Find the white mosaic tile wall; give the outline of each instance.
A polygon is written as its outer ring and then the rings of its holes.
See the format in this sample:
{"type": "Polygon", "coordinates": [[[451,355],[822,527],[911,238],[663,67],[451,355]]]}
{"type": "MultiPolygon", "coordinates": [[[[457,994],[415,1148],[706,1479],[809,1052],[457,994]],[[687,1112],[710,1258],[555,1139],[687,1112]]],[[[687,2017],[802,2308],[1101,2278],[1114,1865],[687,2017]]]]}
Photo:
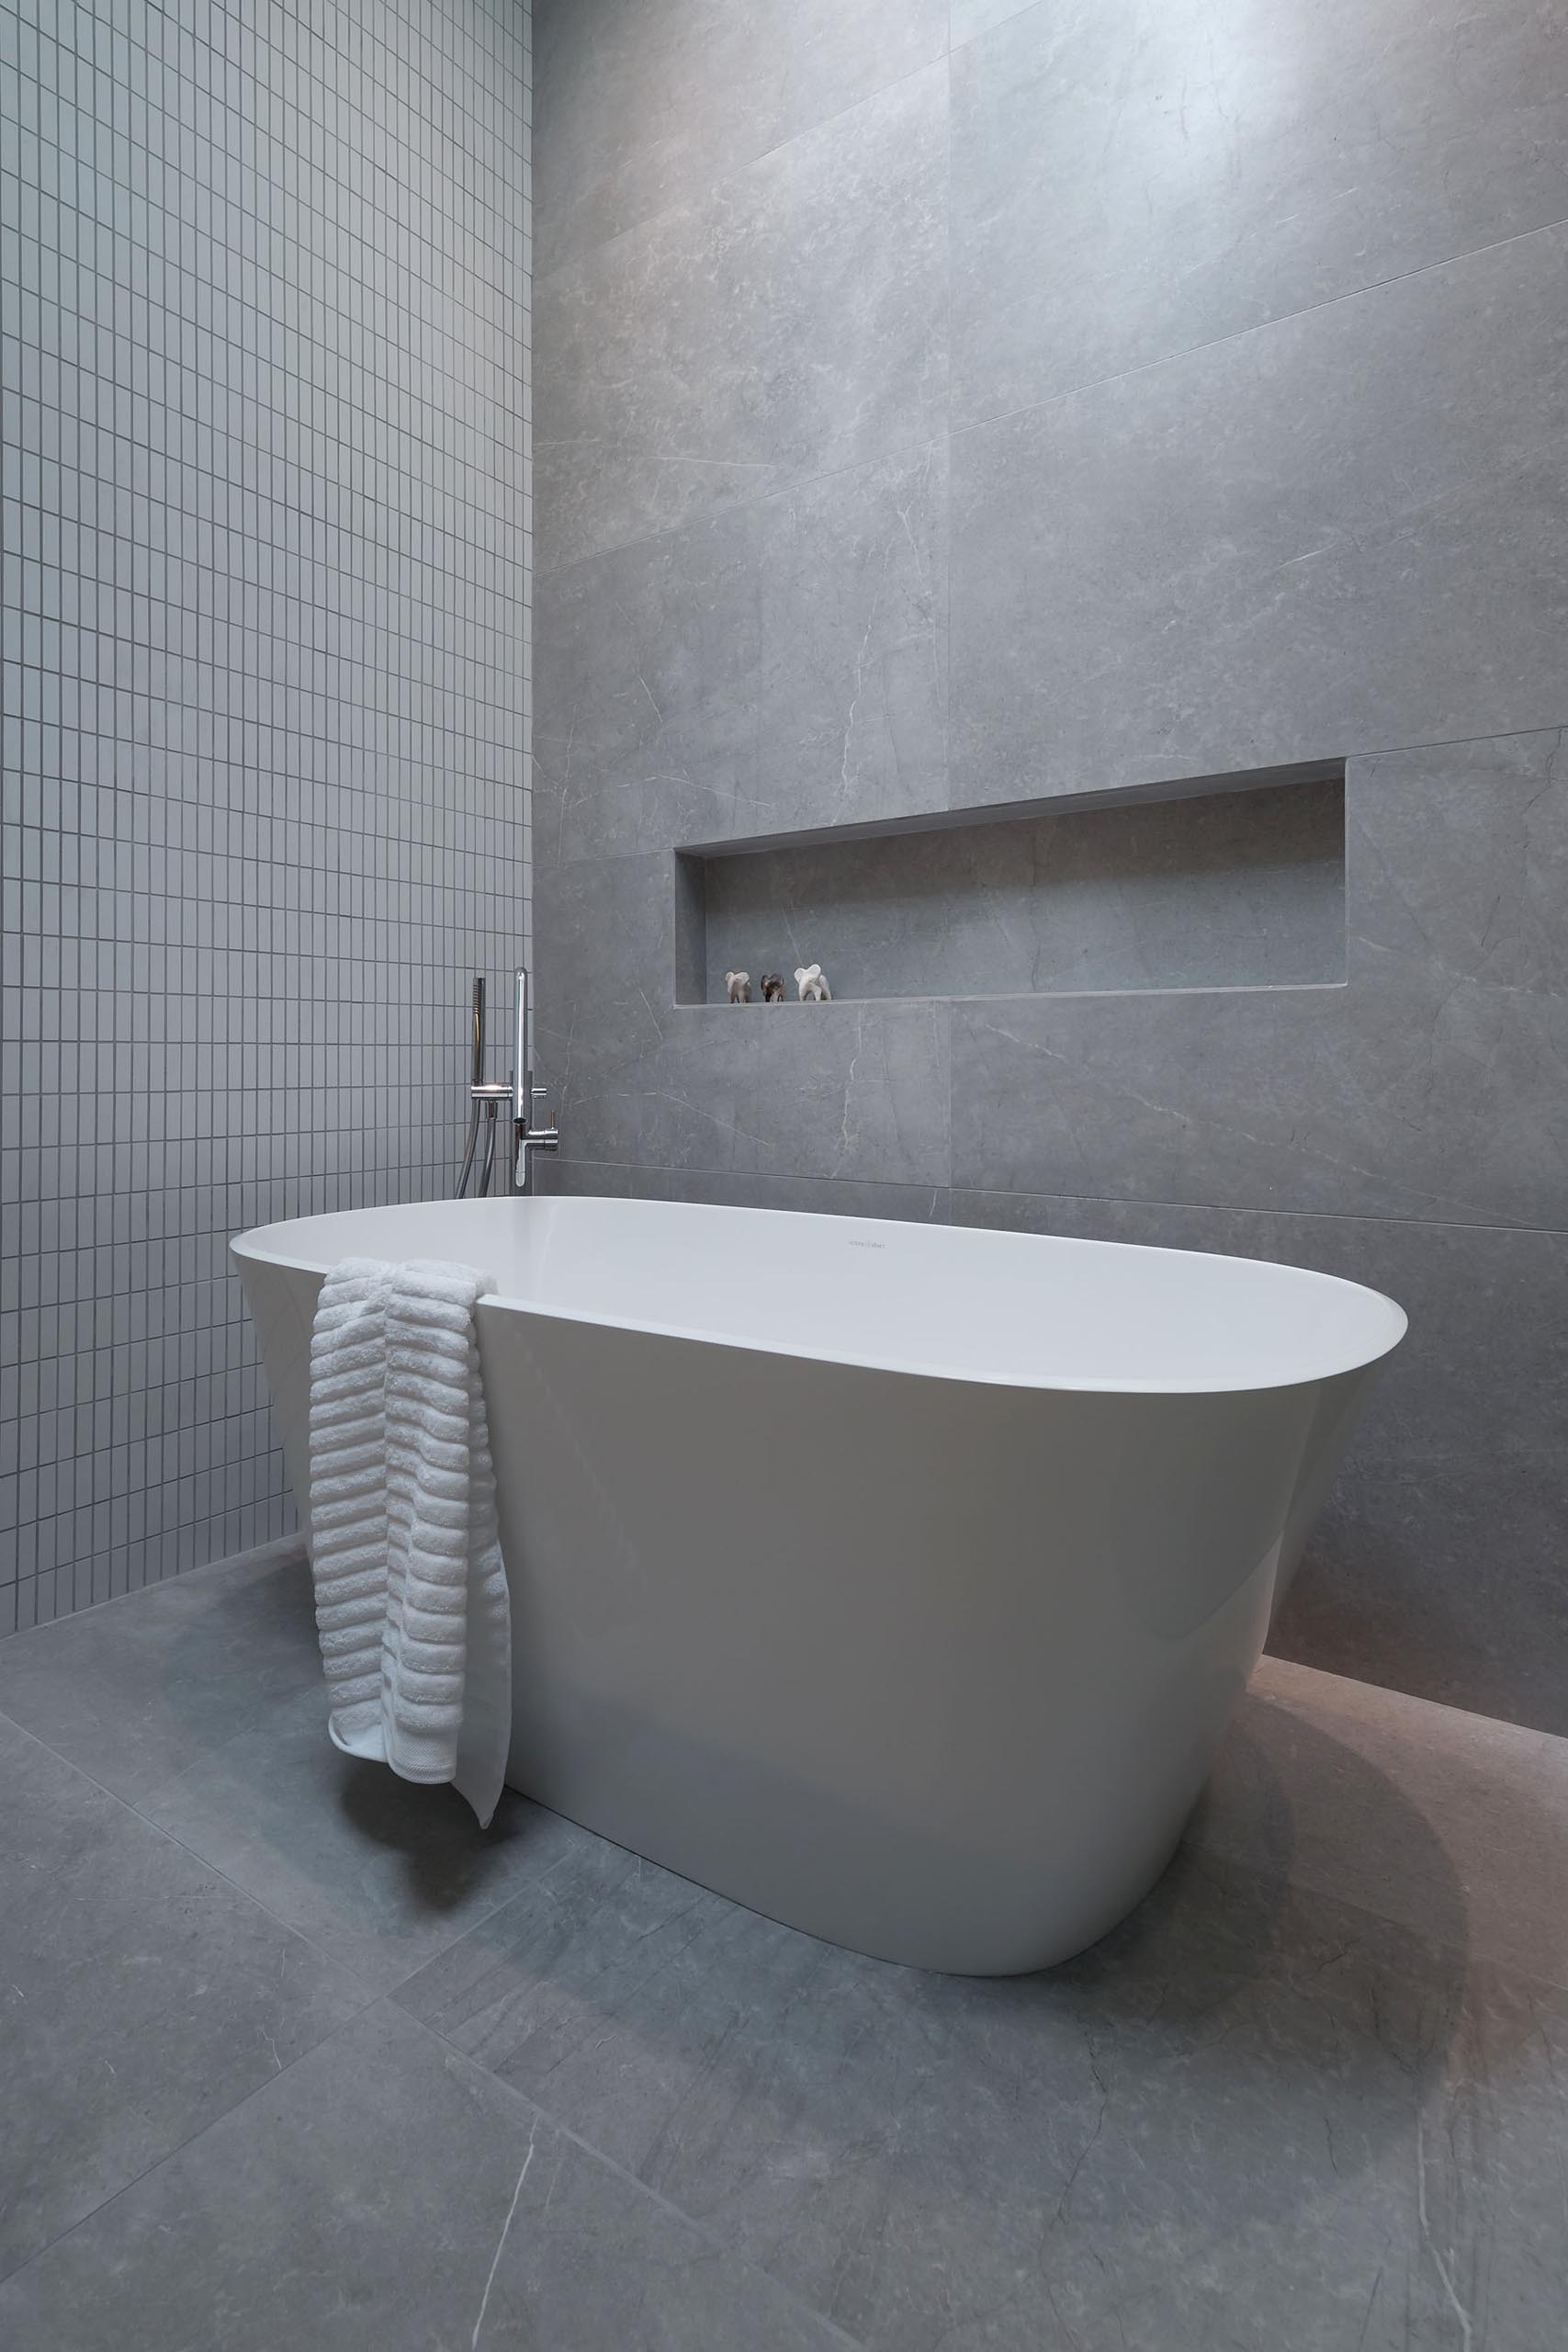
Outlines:
{"type": "Polygon", "coordinates": [[[529,23],[522,0],[0,0],[0,460],[3,464],[3,1018],[0,1078],[0,1633],[285,1534],[294,1522],[227,1238],[259,1220],[450,1190],[461,1141],[470,975],[486,970],[496,1001],[526,942],[529,555],[529,23]]]}

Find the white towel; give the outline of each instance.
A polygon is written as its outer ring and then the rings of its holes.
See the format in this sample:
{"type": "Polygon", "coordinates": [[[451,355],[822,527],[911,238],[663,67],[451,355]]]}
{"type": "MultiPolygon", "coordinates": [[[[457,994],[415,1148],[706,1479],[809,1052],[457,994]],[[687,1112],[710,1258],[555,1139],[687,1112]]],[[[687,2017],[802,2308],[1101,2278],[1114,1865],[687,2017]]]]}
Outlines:
{"type": "Polygon", "coordinates": [[[346,1752],[384,1759],[403,1779],[454,1782],[485,1826],[500,1799],[510,1735],[510,1613],[474,1322],[475,1306],[493,1280],[465,1267],[420,1261],[399,1266],[352,1259],[328,1272],[318,1303],[311,1340],[310,1441],[311,1552],[320,1637],[331,1698],[330,1736],[346,1752]]]}

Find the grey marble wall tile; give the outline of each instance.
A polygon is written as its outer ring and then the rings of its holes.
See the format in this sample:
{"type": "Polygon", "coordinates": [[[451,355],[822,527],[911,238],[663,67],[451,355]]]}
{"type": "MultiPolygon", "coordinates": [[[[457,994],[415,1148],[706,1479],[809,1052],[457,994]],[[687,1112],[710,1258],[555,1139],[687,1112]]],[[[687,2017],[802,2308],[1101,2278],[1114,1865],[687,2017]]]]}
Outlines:
{"type": "Polygon", "coordinates": [[[572,1148],[603,1158],[715,1176],[840,1178],[924,1189],[948,1183],[946,1009],[927,1002],[818,1007],[822,1025],[808,1035],[782,1017],[764,1033],[765,1008],[682,1008],[663,1015],[664,1032],[647,1046],[626,1035],[613,1041],[600,1023],[570,1051],[552,1029],[542,1046],[559,1051],[558,1114],[572,1148]]]}
{"type": "Polygon", "coordinates": [[[559,2119],[878,2351],[1209,2352],[1222,2343],[1438,2348],[1454,2341],[1453,2288],[1478,2342],[1535,2352],[1566,2285],[1553,2150],[1568,2012],[1561,1996],[1488,1972],[1341,1904],[1297,1898],[1275,1878],[1188,1858],[1124,1927],[1077,1962],[1040,1976],[988,1982],[897,1970],[811,1941],[593,1842],[550,1872],[548,1902],[518,1899],[405,1987],[399,1998],[508,2083],[547,2099],[559,2119]]]}
{"type": "Polygon", "coordinates": [[[1342,1001],[1347,1033],[1333,1069],[1334,1089],[1321,1123],[1345,1152],[1404,1172],[1443,1215],[1450,1202],[1465,1216],[1495,1215],[1499,1221],[1568,1228],[1568,1125],[1562,1110],[1562,1072],[1568,1051],[1568,760],[1562,732],[1389,754],[1351,763],[1348,808],[1348,899],[1350,984],[1342,1001]]]}
{"type": "Polygon", "coordinates": [[[274,2352],[286,2343],[329,2342],[336,2352],[428,2352],[431,2346],[542,2346],[552,2352],[827,2352],[843,2340],[774,2285],[558,2132],[536,2109],[394,2009],[380,2007],[354,2023],[237,2112],[223,2119],[0,2289],[0,2327],[10,2352],[109,2352],[124,2344],[224,2345],[227,2352],[274,2352]]]}
{"type": "Polygon", "coordinates": [[[568,1157],[612,1162],[723,1168],[755,1166],[758,1141],[748,1114],[753,1093],[758,1031],[739,1026],[740,1012],[731,1006],[674,1010],[673,858],[665,853],[580,860],[557,868],[536,912],[539,990],[535,1055],[541,1081],[548,1085],[568,1157]]]}
{"type": "Polygon", "coordinates": [[[905,458],[883,459],[547,575],[537,586],[538,704],[535,733],[534,850],[540,870],[564,859],[923,811],[946,806],[946,447],[942,442],[905,458]]]}
{"type": "Polygon", "coordinates": [[[779,815],[757,798],[758,727],[754,694],[761,665],[761,583],[755,574],[753,509],[742,509],[552,571],[536,583],[536,696],[533,776],[534,854],[540,872],[571,859],[668,847],[679,840],[768,830],[779,815]]]}
{"type": "Polygon", "coordinates": [[[964,1186],[1568,1228],[1568,1156],[1556,1104],[1568,1020],[1561,977],[1568,900],[1559,880],[1568,852],[1568,774],[1555,732],[1350,763],[1348,783],[1348,982],[1345,989],[1020,1001],[953,1006],[953,1181],[964,1186]]]}
{"type": "Polygon", "coordinates": [[[697,203],[672,209],[555,271],[535,289],[535,342],[541,355],[535,409],[536,566],[541,571],[877,455],[926,445],[946,422],[946,62],[913,75],[737,173],[697,203]]]}
{"type": "MultiPolygon", "coordinates": [[[[1325,991],[1224,992],[968,1001],[953,1005],[953,1181],[963,1187],[1336,1210],[1347,1200],[1367,1214],[1407,1214],[1431,1207],[1427,1198],[1374,1165],[1346,1167],[1312,1114],[1334,1091],[1337,1054],[1344,1031],[1340,1002],[1325,991]]],[[[1371,1103],[1367,1116],[1381,1122],[1381,1105],[1371,1103]]]]}
{"type": "Polygon", "coordinates": [[[671,1197],[670,1185],[684,1181],[674,1171],[626,1163],[582,1161],[558,1154],[552,1156],[536,1170],[536,1190],[542,1196],[633,1199],[658,1199],[671,1197]]]}
{"type": "Polygon", "coordinates": [[[952,767],[955,806],[1138,783],[1563,723],[1568,582],[1568,230],[1550,229],[954,436],[952,483],[952,767]]]}
{"type": "Polygon", "coordinates": [[[682,0],[655,7],[622,0],[538,0],[536,9],[536,268],[544,278],[565,259],[671,206],[697,197],[721,176],[946,53],[947,0],[682,0]]]}
{"type": "Polygon", "coordinates": [[[1038,4],[1038,0],[950,0],[950,39],[954,52],[962,45],[1038,4]]]}
{"type": "Polygon", "coordinates": [[[367,1996],[352,1977],[7,1719],[0,1715],[0,1760],[6,1797],[0,1817],[0,2106],[6,2192],[0,2199],[0,2276],[17,2266],[354,2015],[367,1996]]]}
{"type": "Polygon", "coordinates": [[[775,1007],[713,1008],[754,1021],[759,1029],[752,1114],[761,1140],[758,1173],[859,1179],[919,1186],[945,1186],[948,1181],[948,1007],[930,1001],[910,1001],[795,1006],[791,1013],[775,1007]]]}
{"type": "Polygon", "coordinates": [[[799,847],[705,860],[705,998],[723,1001],[729,969],[778,968],[788,978],[802,960],[822,962],[837,998],[960,997],[1340,982],[1345,975],[1343,792],[1337,780],[799,847]]]}
{"type": "Polygon", "coordinates": [[[956,11],[953,74],[953,417],[959,424],[1008,412],[1559,220],[1568,210],[1560,155],[1568,141],[1568,45],[1557,6],[1529,3],[1475,13],[1464,0],[1338,0],[1259,10],[1256,0],[1174,0],[1152,14],[1135,0],[1077,0],[1077,5],[1029,7],[979,40],[973,12],[956,11]]]}
{"type": "Polygon", "coordinates": [[[945,1186],[948,1173],[947,1008],[928,1001],[799,1007],[673,1005],[672,858],[659,854],[579,861],[558,869],[536,917],[540,985],[537,1062],[542,1080],[552,1086],[566,1153],[580,1159],[753,1174],[858,1178],[919,1186],[945,1186]]]}
{"type": "Polygon", "coordinates": [[[944,1186],[923,1187],[854,1179],[776,1176],[579,1162],[558,1159],[550,1161],[548,1178],[539,1188],[555,1195],[672,1200],[790,1212],[881,1218],[915,1223],[943,1223],[949,1219],[949,1196],[944,1186]]]}
{"type": "Polygon", "coordinates": [[[941,808],[947,796],[948,449],[945,435],[919,449],[807,487],[758,510],[753,519],[754,560],[761,581],[761,664],[756,691],[759,734],[758,792],[772,820],[750,830],[867,820],[941,808]]]}
{"type": "Polygon", "coordinates": [[[1272,1640],[1284,1656],[1478,1713],[1568,1735],[1568,1593],[1562,1579],[1561,1429],[1568,1379],[1568,1235],[1394,1220],[1272,1216],[1138,1204],[955,1192],[955,1221],[1274,1259],[1360,1280],[1397,1299],[1410,1316],[1410,1331],[1374,1385],[1357,1444],[1320,1522],[1272,1640]]]}

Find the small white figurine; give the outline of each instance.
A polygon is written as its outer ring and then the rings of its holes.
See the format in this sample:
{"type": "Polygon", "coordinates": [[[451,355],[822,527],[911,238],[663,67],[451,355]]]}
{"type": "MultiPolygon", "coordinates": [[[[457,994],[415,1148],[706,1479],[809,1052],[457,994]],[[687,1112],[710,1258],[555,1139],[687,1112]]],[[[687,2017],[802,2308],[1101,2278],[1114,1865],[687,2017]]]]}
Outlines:
{"type": "Polygon", "coordinates": [[[728,1001],[733,1003],[750,1003],[751,1000],[750,974],[741,971],[730,971],[726,974],[728,1001]]]}
{"type": "Polygon", "coordinates": [[[813,965],[796,967],[795,976],[797,983],[800,1001],[830,1001],[831,993],[819,964],[813,965]]]}

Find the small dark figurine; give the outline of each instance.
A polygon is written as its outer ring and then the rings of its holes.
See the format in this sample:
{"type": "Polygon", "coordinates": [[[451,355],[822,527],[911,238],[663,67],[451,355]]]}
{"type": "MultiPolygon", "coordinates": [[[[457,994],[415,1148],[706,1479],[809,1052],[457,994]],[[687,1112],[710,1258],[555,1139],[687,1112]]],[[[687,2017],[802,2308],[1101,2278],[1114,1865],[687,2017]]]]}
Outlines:
{"type": "Polygon", "coordinates": [[[763,974],[761,983],[763,1002],[784,1001],[785,997],[784,984],[781,974],[763,974]]]}

